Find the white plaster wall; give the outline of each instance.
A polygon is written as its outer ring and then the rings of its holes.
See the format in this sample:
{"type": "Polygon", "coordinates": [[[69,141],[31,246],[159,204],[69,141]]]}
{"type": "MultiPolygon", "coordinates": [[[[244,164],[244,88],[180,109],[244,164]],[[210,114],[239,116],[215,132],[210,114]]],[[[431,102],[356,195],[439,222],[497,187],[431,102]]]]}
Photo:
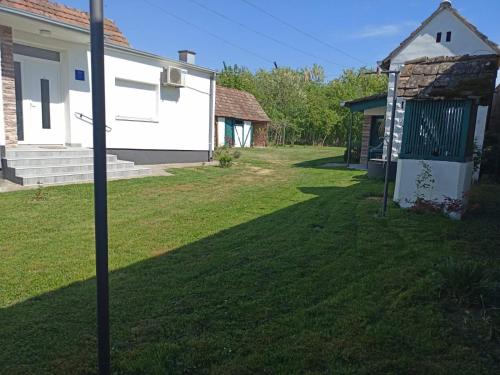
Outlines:
{"type": "Polygon", "coordinates": [[[217,132],[218,130],[217,138],[218,142],[217,146],[224,146],[225,142],[225,118],[223,117],[218,117],[217,120],[217,132]]]}
{"type": "Polygon", "coordinates": [[[396,64],[401,64],[413,59],[427,56],[428,57],[468,55],[479,55],[496,53],[492,49],[447,9],[441,12],[415,37],[413,41],[396,56],[392,59],[391,63],[396,64]],[[451,42],[446,42],[446,33],[449,31],[453,32],[451,42]],[[442,32],[442,43],[436,43],[436,36],[438,32],[442,32]]]}
{"type": "Polygon", "coordinates": [[[472,180],[473,166],[472,162],[463,163],[442,161],[399,159],[398,164],[394,197],[394,201],[400,204],[401,207],[407,208],[412,206],[419,194],[425,199],[442,203],[446,197],[454,199],[466,199],[466,194],[470,189],[472,180]],[[424,190],[418,191],[417,181],[423,170],[423,163],[429,165],[434,183],[428,182],[433,186],[424,190]]]}
{"type": "MultiPolygon", "coordinates": [[[[209,132],[210,128],[211,94],[210,82],[212,78],[212,73],[189,68],[186,78],[186,88],[160,87],[160,75],[164,67],[171,65],[176,66],[175,62],[167,62],[111,48],[106,48],[105,64],[106,84],[106,111],[107,125],[113,129],[107,133],[107,148],[178,150],[208,150],[210,141],[209,132]],[[115,94],[115,78],[124,79],[157,85],[158,91],[158,111],[157,122],[143,122],[116,120],[116,104],[121,98],[115,94]]],[[[61,81],[65,110],[66,132],[65,140],[67,144],[80,144],[84,147],[92,147],[92,125],[74,117],[77,112],[92,118],[90,56],[89,45],[58,40],[50,38],[43,38],[38,35],[14,30],[14,38],[16,42],[61,52],[61,81]],[[77,81],[74,76],[76,69],[85,71],[85,81],[77,81]]],[[[0,132],[0,142],[4,142],[4,135],[0,132]]],[[[1,126],[1,132],[5,129],[1,126]]]]}
{"type": "MultiPolygon", "coordinates": [[[[479,55],[496,53],[449,11],[446,9],[440,13],[401,51],[391,61],[390,70],[395,70],[400,71],[404,63],[417,58],[428,57],[471,55],[479,55]],[[446,33],[449,31],[453,32],[451,42],[446,42],[446,33]],[[436,43],[436,36],[438,32],[442,32],[442,43],[436,43]]],[[[392,153],[392,157],[397,159],[400,151],[403,131],[404,111],[401,105],[402,99],[398,97],[398,104],[395,122],[394,141],[392,153]]],[[[389,79],[388,88],[388,100],[386,116],[386,144],[384,148],[384,158],[387,154],[387,146],[391,123],[394,80],[393,74],[389,79]]]]}
{"type": "MultiPolygon", "coordinates": [[[[475,147],[482,152],[484,144],[485,132],[488,119],[489,107],[487,106],[479,106],[478,108],[476,120],[474,139],[475,147]]],[[[479,179],[480,173],[480,164],[476,169],[473,174],[473,179],[476,183],[479,179]]]]}
{"type": "MultiPolygon", "coordinates": [[[[126,53],[108,50],[105,57],[107,125],[113,129],[107,133],[107,148],[144,149],[183,150],[208,150],[210,118],[210,74],[196,71],[188,71],[186,78],[186,88],[160,87],[160,77],[163,67],[161,63],[145,58],[126,53]],[[121,99],[116,93],[115,84],[115,78],[124,79],[157,85],[158,95],[158,111],[157,122],[124,121],[117,119],[116,103],[121,99]]],[[[91,116],[91,98],[89,93],[85,99],[85,92],[74,90],[71,102],[73,107],[72,111],[76,110],[91,116]]],[[[79,130],[72,139],[73,143],[80,143],[84,146],[92,146],[91,128],[79,123],[79,130]]],[[[91,57],[87,52],[87,58],[91,57]]]]}

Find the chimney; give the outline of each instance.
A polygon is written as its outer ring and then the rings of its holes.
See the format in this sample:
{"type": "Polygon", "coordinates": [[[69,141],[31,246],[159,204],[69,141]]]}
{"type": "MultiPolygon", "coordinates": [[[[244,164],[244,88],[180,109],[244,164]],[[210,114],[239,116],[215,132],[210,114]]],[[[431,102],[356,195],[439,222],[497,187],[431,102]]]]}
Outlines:
{"type": "Polygon", "coordinates": [[[186,63],[190,64],[195,65],[195,61],[196,53],[192,51],[186,50],[180,50],[179,52],[178,50],[179,56],[179,60],[186,63]]]}

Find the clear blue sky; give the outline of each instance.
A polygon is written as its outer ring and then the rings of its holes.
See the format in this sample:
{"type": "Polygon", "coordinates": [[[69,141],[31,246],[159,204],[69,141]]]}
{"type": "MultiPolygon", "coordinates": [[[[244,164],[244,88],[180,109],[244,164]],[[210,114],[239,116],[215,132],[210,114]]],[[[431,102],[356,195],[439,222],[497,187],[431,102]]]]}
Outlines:
{"type": "MultiPolygon", "coordinates": [[[[335,77],[346,67],[372,66],[384,57],[439,6],[440,0],[406,0],[399,2],[392,0],[247,0],[346,53],[341,53],[315,41],[281,24],[272,18],[251,7],[242,0],[104,0],[106,16],[114,20],[127,36],[132,47],[176,59],[178,49],[191,49],[197,52],[197,64],[221,70],[223,60],[228,64],[239,64],[254,70],[260,68],[271,68],[274,60],[281,66],[302,67],[318,63],[326,69],[328,79],[335,77]],[[169,15],[165,11],[187,20],[198,27],[217,35],[228,41],[230,45],[169,15]],[[192,1],[200,3],[227,17],[224,19],[197,5],[192,1]],[[267,36],[258,35],[238,25],[242,24],[267,36]],[[235,45],[248,50],[252,53],[238,49],[235,45]]],[[[500,43],[500,0],[454,0],[453,4],[462,14],[495,42],[500,43]]],[[[88,0],[58,0],[68,5],[88,11],[88,0]]]]}

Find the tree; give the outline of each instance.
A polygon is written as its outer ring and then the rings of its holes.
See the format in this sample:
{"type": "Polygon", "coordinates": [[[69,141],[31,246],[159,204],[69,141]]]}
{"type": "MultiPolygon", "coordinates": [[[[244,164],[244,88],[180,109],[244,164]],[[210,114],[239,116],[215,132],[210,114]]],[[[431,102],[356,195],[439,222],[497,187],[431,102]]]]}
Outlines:
{"type": "MultiPolygon", "coordinates": [[[[347,141],[350,118],[350,112],[341,106],[341,102],[386,91],[388,86],[386,76],[367,75],[364,68],[358,70],[350,69],[344,71],[340,77],[329,82],[325,82],[324,68],[316,64],[311,67],[307,67],[303,69],[295,69],[283,67],[270,70],[259,69],[255,74],[243,67],[236,66],[226,67],[218,76],[218,84],[229,87],[247,91],[254,94],[272,121],[270,128],[270,141],[276,144],[291,144],[295,143],[319,145],[345,145],[347,141]]],[[[361,120],[358,114],[354,131],[354,142],[360,142],[361,136],[361,120]]]]}

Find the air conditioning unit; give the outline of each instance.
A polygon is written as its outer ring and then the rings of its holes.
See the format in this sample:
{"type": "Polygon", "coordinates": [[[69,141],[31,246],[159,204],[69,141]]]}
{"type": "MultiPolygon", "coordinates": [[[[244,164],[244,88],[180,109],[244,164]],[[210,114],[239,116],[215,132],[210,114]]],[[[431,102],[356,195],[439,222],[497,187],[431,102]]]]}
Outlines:
{"type": "Polygon", "coordinates": [[[185,87],[185,79],[187,72],[186,70],[175,67],[170,66],[164,69],[161,75],[161,82],[162,86],[185,87]]]}

